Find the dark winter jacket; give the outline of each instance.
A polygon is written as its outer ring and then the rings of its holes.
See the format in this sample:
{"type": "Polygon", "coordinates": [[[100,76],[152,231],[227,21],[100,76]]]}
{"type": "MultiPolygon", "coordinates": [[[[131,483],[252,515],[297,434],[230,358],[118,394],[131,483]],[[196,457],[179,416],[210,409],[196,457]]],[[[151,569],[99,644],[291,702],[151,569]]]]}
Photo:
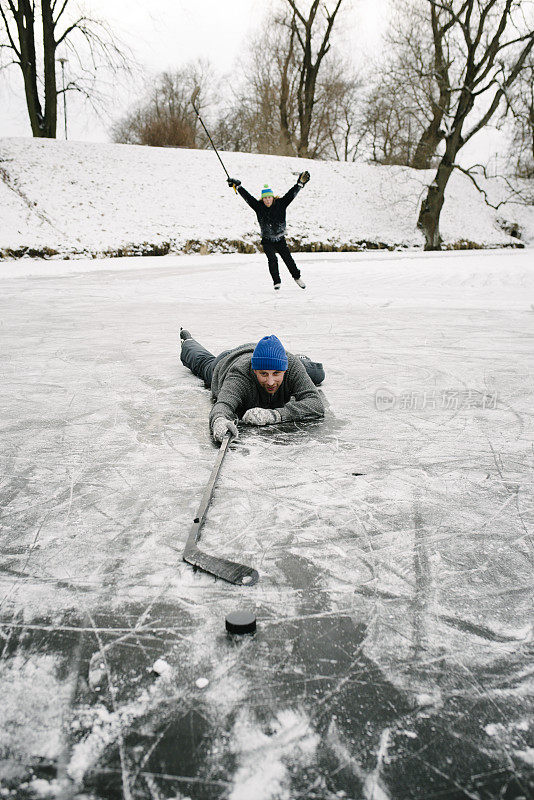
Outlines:
{"type": "Polygon", "coordinates": [[[241,186],[238,187],[238,191],[248,204],[256,213],[261,229],[262,238],[277,241],[284,237],[286,230],[286,211],[287,207],[296,196],[302,187],[297,183],[281,198],[274,198],[273,203],[268,208],[263,201],[255,198],[241,186]]]}
{"type": "Polygon", "coordinates": [[[229,352],[218,361],[213,372],[211,385],[212,395],[215,401],[210,414],[210,428],[216,418],[222,416],[228,419],[241,418],[248,409],[258,407],[279,410],[282,422],[301,420],[319,419],[324,416],[324,406],[319,393],[298,356],[287,352],[288,368],[285,372],[283,381],[276,393],[271,395],[261,387],[251,366],[251,357],[255,348],[255,344],[245,344],[229,352]]]}

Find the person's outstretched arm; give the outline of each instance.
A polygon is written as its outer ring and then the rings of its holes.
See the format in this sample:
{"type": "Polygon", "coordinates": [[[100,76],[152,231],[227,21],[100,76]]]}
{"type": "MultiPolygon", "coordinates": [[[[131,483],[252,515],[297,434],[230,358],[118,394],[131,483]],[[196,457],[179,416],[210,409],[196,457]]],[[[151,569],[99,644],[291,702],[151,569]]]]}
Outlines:
{"type": "Polygon", "coordinates": [[[229,178],[227,181],[228,185],[233,188],[235,187],[239,193],[245,200],[250,207],[256,212],[260,203],[257,199],[252,196],[241,184],[241,180],[229,178]]]}
{"type": "Polygon", "coordinates": [[[324,405],[320,394],[308,374],[300,359],[295,359],[290,367],[289,374],[284,378],[290,382],[292,398],[279,410],[281,422],[304,420],[319,419],[324,416],[324,405]]]}
{"type": "Polygon", "coordinates": [[[297,183],[281,198],[280,202],[286,207],[292,202],[298,193],[305,185],[309,181],[310,177],[309,172],[305,171],[299,175],[297,183]]]}
{"type": "Polygon", "coordinates": [[[302,187],[298,183],[289,189],[289,190],[278,202],[286,207],[293,201],[298,193],[302,187]]]}
{"type": "Polygon", "coordinates": [[[241,374],[231,374],[226,375],[221,388],[218,393],[216,400],[211,410],[209,419],[211,428],[213,429],[213,423],[216,418],[223,417],[229,420],[234,420],[239,417],[239,413],[246,404],[248,392],[248,382],[241,374]]]}

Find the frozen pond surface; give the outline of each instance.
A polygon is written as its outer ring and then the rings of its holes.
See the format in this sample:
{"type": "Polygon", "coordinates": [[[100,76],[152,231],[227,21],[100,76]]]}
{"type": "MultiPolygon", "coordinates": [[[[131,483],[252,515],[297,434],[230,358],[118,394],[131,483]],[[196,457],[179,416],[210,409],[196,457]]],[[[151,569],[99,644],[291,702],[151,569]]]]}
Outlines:
{"type": "Polygon", "coordinates": [[[532,678],[534,318],[533,251],[435,254],[299,255],[307,290],[299,290],[285,274],[280,296],[273,294],[262,255],[63,262],[19,262],[0,265],[1,357],[1,614],[0,797],[153,800],[335,800],[515,799],[533,797],[532,678]],[[182,549],[217,453],[208,436],[209,393],[179,362],[177,342],[180,323],[214,352],[276,332],[289,350],[323,361],[328,412],[324,423],[245,430],[227,455],[202,535],[202,549],[254,566],[261,575],[256,587],[233,587],[192,569],[181,560],[182,549]],[[255,610],[259,626],[254,636],[228,637],[223,618],[237,607],[255,610]]]}

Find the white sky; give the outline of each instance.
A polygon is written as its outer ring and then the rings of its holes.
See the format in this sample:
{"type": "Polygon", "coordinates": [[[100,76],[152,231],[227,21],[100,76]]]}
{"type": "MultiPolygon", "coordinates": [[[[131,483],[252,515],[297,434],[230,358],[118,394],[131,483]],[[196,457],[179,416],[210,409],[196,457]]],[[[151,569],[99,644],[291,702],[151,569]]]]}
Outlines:
{"type": "MultiPolygon", "coordinates": [[[[194,58],[209,59],[216,74],[230,81],[240,56],[244,55],[251,39],[271,9],[280,5],[285,0],[158,0],[154,4],[143,0],[85,0],[83,7],[93,16],[106,21],[130,49],[144,74],[144,80],[166,69],[176,69],[194,58]]],[[[344,0],[342,16],[338,18],[335,41],[356,67],[366,65],[380,53],[382,33],[386,27],[395,0],[344,0]]],[[[67,96],[68,136],[70,140],[109,141],[112,122],[123,115],[139,98],[145,85],[139,74],[137,81],[119,82],[107,87],[107,104],[99,116],[73,92],[67,96]]],[[[0,72],[0,136],[32,136],[24,103],[22,78],[16,66],[0,72]]],[[[475,137],[462,153],[462,162],[487,161],[493,154],[506,148],[505,136],[488,128],[475,137]]],[[[58,110],[58,139],[63,136],[63,107],[61,100],[58,110]]]]}
{"type": "MultiPolygon", "coordinates": [[[[155,3],[148,3],[144,0],[86,0],[85,7],[93,16],[106,20],[128,46],[143,69],[149,74],[179,67],[192,59],[208,58],[217,73],[230,75],[240,55],[244,54],[249,41],[270,9],[280,4],[279,0],[159,0],[155,3]]],[[[339,43],[356,64],[372,55],[380,43],[380,32],[386,27],[388,0],[345,0],[345,9],[337,31],[339,43]]],[[[123,113],[136,98],[136,89],[132,85],[111,96],[103,119],[99,119],[71,92],[67,98],[68,130],[69,139],[104,141],[109,139],[108,131],[112,120],[123,113]]],[[[22,77],[17,67],[0,73],[0,136],[30,136],[31,132],[24,107],[22,77]]],[[[58,139],[63,135],[62,123],[58,123],[58,139]]]]}

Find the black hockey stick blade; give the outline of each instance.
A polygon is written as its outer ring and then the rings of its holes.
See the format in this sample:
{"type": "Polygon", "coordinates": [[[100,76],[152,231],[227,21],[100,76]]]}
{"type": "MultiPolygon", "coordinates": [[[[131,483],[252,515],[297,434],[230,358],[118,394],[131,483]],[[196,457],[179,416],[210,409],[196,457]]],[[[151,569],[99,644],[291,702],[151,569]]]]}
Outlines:
{"type": "Polygon", "coordinates": [[[205,553],[198,548],[197,543],[200,537],[201,529],[214,491],[215,483],[231,440],[231,434],[227,433],[222,441],[217,458],[204,493],[185,546],[183,554],[183,560],[191,565],[228,582],[238,585],[253,585],[259,580],[259,574],[255,569],[223,558],[205,553]]]}
{"type": "MultiPolygon", "coordinates": [[[[183,560],[187,563],[212,575],[233,584],[250,586],[256,584],[259,579],[259,573],[254,568],[216,556],[211,555],[200,550],[196,544],[189,545],[189,541],[183,553],[183,560]]],[[[194,529],[191,534],[195,535],[194,529]]]]}

